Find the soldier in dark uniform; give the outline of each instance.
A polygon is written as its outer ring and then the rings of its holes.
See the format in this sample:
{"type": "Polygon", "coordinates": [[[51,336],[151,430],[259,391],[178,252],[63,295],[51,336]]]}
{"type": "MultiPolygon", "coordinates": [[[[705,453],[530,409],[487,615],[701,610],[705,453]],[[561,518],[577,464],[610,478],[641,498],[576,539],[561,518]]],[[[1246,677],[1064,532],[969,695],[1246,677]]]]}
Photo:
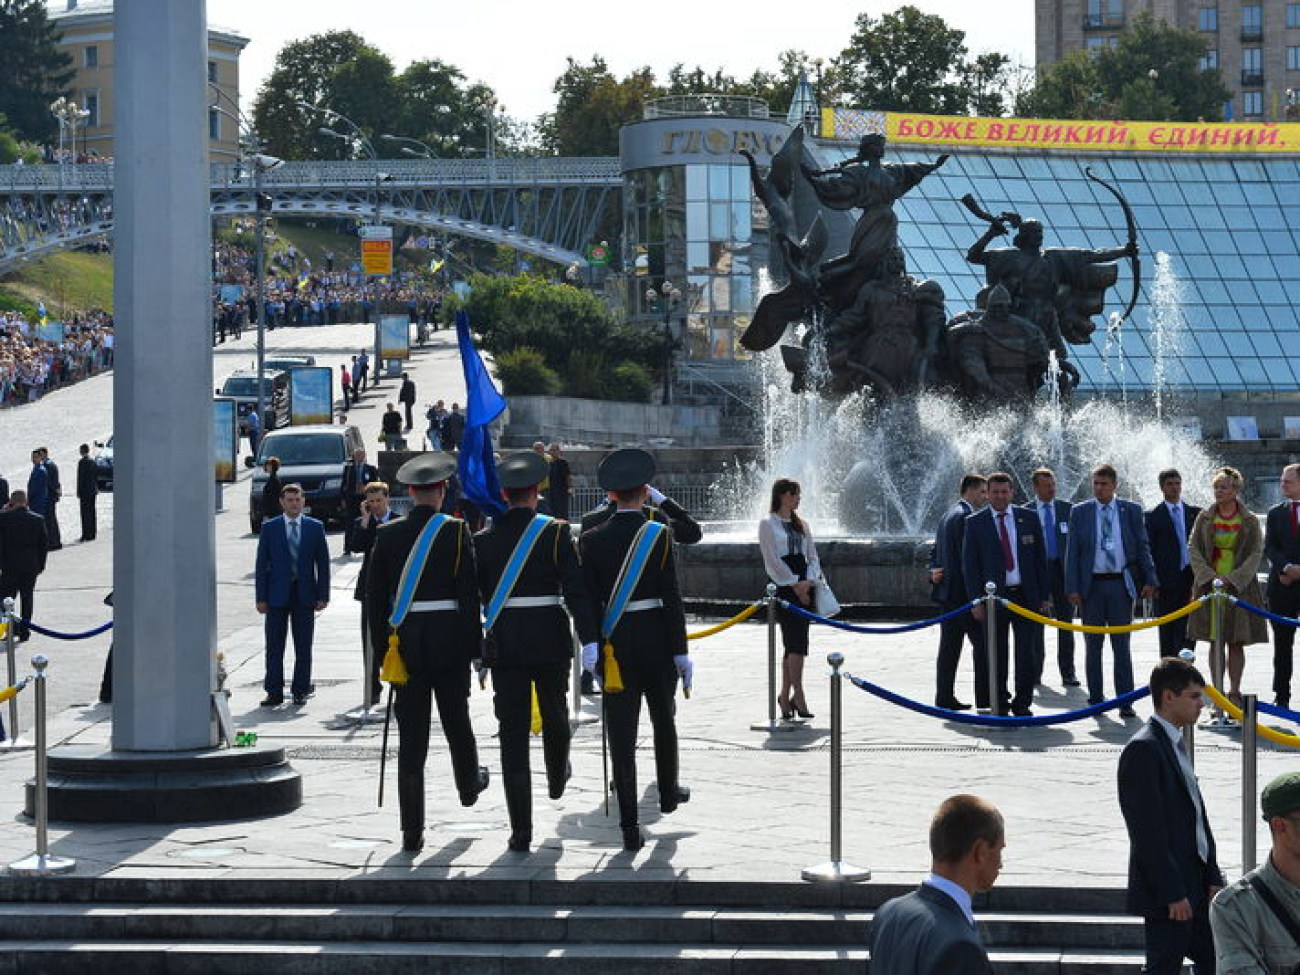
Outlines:
{"type": "MultiPolygon", "coordinates": [[[[680,544],[696,544],[702,539],[702,529],[689,513],[677,502],[656,489],[653,485],[646,484],[646,501],[642,504],[645,516],[668,525],[672,530],[673,540],[680,544]]],[[[612,517],[617,509],[617,503],[613,492],[609,492],[607,502],[582,516],[580,531],[584,534],[598,527],[612,517]]],[[[581,693],[585,695],[597,694],[591,669],[584,669],[581,678],[581,693]]]]}
{"type": "MultiPolygon", "coordinates": [[[[571,733],[567,708],[567,689],[573,645],[567,606],[584,644],[596,645],[598,625],[586,592],[580,564],[567,521],[552,519],[536,538],[498,617],[488,633],[485,660],[491,664],[495,712],[500,726],[501,772],[511,824],[510,851],[528,852],[532,834],[530,753],[531,693],[535,685],[541,719],[549,798],[561,799],[571,772],[569,757],[571,733]]],[[[479,593],[483,605],[490,605],[519,543],[537,515],[538,487],[549,471],[546,459],[529,451],[504,457],[497,472],[510,508],[474,537],[479,593]]]]}
{"type": "MultiPolygon", "coordinates": [[[[672,542],[666,531],[657,539],[624,612],[609,636],[624,690],[611,692],[603,654],[599,663],[604,693],[605,719],[625,850],[638,850],[645,842],[638,823],[635,751],[641,704],[644,697],[653,728],[657,778],[661,813],[672,813],[691,793],[678,782],[678,756],[673,697],[679,675],[689,691],[693,667],[687,652],[684,609],[678,585],[672,542]]],[[[616,451],[603,460],[598,471],[599,486],[615,494],[616,511],[596,528],[581,535],[580,548],[587,588],[602,618],[613,595],[625,556],[648,517],[644,507],[648,484],[654,473],[654,460],[647,452],[633,448],[616,451]]],[[[584,666],[591,670],[598,655],[595,647],[584,647],[584,666]]]]}
{"type": "MultiPolygon", "coordinates": [[[[396,688],[395,710],[399,729],[398,786],[403,848],[415,852],[423,847],[424,807],[424,766],[428,748],[432,699],[436,698],[440,720],[450,750],[455,782],[463,806],[473,806],[488,783],[488,770],[478,764],[477,746],[468,711],[471,661],[482,657],[482,634],[476,590],[474,552],[469,530],[463,521],[452,518],[439,531],[418,580],[409,614],[399,628],[400,652],[410,679],[396,688]]],[[[387,652],[390,614],[407,558],[423,528],[435,516],[443,499],[446,481],[456,466],[454,457],[436,452],[415,457],[398,469],[397,480],[407,485],[415,506],[407,517],[379,527],[368,565],[366,602],[373,652],[381,657],[387,652]]]]}

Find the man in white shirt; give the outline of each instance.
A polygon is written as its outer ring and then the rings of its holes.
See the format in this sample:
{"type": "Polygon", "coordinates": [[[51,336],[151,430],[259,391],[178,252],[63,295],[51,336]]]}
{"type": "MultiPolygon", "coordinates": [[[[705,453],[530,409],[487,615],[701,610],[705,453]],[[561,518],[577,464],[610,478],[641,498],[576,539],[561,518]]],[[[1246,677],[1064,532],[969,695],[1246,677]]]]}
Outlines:
{"type": "MultiPolygon", "coordinates": [[[[1159,586],[1154,603],[1155,616],[1164,616],[1186,605],[1192,597],[1193,579],[1187,544],[1191,529],[1201,509],[1186,503],[1181,499],[1182,479],[1178,470],[1170,468],[1160,472],[1157,479],[1164,499],[1144,514],[1159,586]]],[[[1178,655],[1182,649],[1194,647],[1195,641],[1186,640],[1187,616],[1159,626],[1160,651],[1161,657],[1178,655]]]]}

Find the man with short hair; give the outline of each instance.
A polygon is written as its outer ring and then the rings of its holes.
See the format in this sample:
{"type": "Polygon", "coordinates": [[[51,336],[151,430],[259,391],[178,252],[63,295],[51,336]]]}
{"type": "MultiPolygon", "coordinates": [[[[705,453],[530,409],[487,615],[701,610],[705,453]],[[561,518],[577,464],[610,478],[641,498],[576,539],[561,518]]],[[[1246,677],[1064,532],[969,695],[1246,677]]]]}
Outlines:
{"type": "MultiPolygon", "coordinates": [[[[368,616],[365,606],[369,563],[374,542],[379,527],[399,517],[389,506],[389,489],[386,483],[379,480],[377,475],[362,487],[363,497],[359,507],[359,514],[349,522],[345,538],[345,550],[350,553],[364,555],[354,588],[354,599],[362,603],[360,621],[364,660],[368,655],[370,662],[367,676],[368,688],[365,700],[368,707],[378,703],[382,692],[379,676],[382,659],[372,651],[369,636],[368,616]]],[[[364,451],[358,450],[360,460],[364,465],[364,451]]]]}
{"type": "MultiPolygon", "coordinates": [[[[37,578],[45,569],[48,546],[48,535],[42,517],[29,509],[27,492],[15,489],[10,496],[7,510],[0,512],[0,598],[15,597],[19,600],[21,619],[32,620],[34,612],[34,589],[37,578]]],[[[15,626],[15,635],[20,643],[29,639],[30,630],[20,619],[15,626]]]]}
{"type": "MultiPolygon", "coordinates": [[[[963,570],[963,547],[965,535],[965,518],[984,505],[987,498],[987,483],[982,475],[970,473],[963,476],[959,486],[960,498],[940,519],[929,565],[932,598],[945,614],[967,603],[967,591],[963,570]]],[[[950,710],[967,710],[971,705],[960,701],[955,697],[955,680],[964,639],[970,639],[975,667],[975,697],[979,708],[988,708],[988,684],[984,629],[968,612],[939,624],[940,633],[936,669],[936,706],[950,710]]],[[[994,705],[1000,708],[1004,702],[994,705]]]]}
{"type": "Polygon", "coordinates": [[[406,484],[414,505],[408,516],[379,527],[368,568],[366,607],[373,652],[383,658],[393,637],[408,677],[404,683],[394,682],[399,739],[397,780],[403,851],[416,852],[423,848],[425,819],[424,770],[430,735],[432,704],[436,699],[440,723],[450,752],[454,780],[462,806],[473,806],[489,781],[488,770],[479,765],[477,745],[469,714],[470,662],[481,659],[483,638],[475,576],[475,552],[467,525],[458,518],[439,515],[448,479],[456,469],[456,459],[440,452],[411,458],[397,471],[398,482],[406,484]],[[428,541],[424,560],[411,559],[411,553],[423,535],[428,541]]]}
{"type": "Polygon", "coordinates": [[[561,455],[562,445],[558,440],[549,444],[546,451],[550,461],[548,500],[553,514],[559,518],[568,519],[571,484],[571,470],[569,462],[561,455]]]}
{"type": "MultiPolygon", "coordinates": [[[[1031,512],[1012,506],[1013,487],[1010,475],[998,471],[987,478],[988,506],[968,516],[964,522],[963,571],[969,601],[985,596],[985,582],[994,582],[996,595],[1035,612],[1044,613],[1051,610],[1051,591],[1041,526],[1031,512]]],[[[1009,674],[1009,630],[1015,633],[1015,693],[1010,702],[1011,713],[1019,717],[1032,717],[1032,695],[1041,675],[1033,631],[1037,624],[1008,610],[996,614],[995,620],[999,697],[1006,697],[1009,674]]],[[[981,625],[985,619],[986,606],[981,601],[970,613],[981,625]]]]}
{"type": "Polygon", "coordinates": [[[1164,657],[1154,669],[1149,682],[1156,714],[1130,740],[1120,755],[1117,778],[1119,802],[1130,840],[1127,909],[1144,918],[1146,961],[1143,971],[1157,975],[1180,975],[1184,958],[1192,959],[1197,975],[1213,975],[1214,947],[1209,924],[1209,903],[1225,882],[1217,861],[1216,844],[1182,731],[1195,724],[1204,705],[1204,678],[1193,664],[1178,657],[1164,657]]]}
{"type": "Polygon", "coordinates": [[[459,404],[453,401],[449,413],[443,418],[442,427],[442,449],[448,451],[455,451],[459,450],[467,418],[459,411],[459,404]]]}
{"type": "Polygon", "coordinates": [[[932,868],[917,890],[887,902],[876,912],[871,929],[870,975],[987,975],[993,971],[974,922],[972,895],[991,890],[1000,872],[1005,841],[1004,817],[991,803],[972,795],[955,795],[944,801],[934,815],[929,833],[932,868]]]}
{"type": "Polygon", "coordinates": [[[81,542],[93,541],[97,534],[96,499],[98,492],[98,479],[95,461],[91,458],[89,445],[82,443],[79,448],[80,456],[77,469],[77,495],[80,507],[81,533],[81,542]]]}
{"type": "MultiPolygon", "coordinates": [[[[1269,609],[1276,614],[1295,618],[1300,612],[1300,464],[1290,464],[1282,470],[1280,485],[1283,500],[1267,513],[1264,548],[1269,565],[1267,592],[1269,609]]],[[[1292,625],[1273,621],[1273,688],[1276,705],[1290,707],[1295,629],[1292,625]]]]}
{"type": "Polygon", "coordinates": [[[49,449],[43,446],[38,448],[42,462],[48,473],[48,491],[45,508],[38,512],[45,517],[47,533],[49,540],[49,550],[54,551],[62,548],[60,527],[58,521],[57,506],[63,496],[59,469],[57,465],[50,457],[49,449]]]}
{"type": "MultiPolygon", "coordinates": [[[[1049,468],[1043,467],[1036,469],[1030,477],[1035,497],[1023,506],[1038,515],[1043,534],[1051,591],[1052,609],[1050,615],[1060,622],[1073,622],[1075,609],[1066,597],[1063,568],[1068,538],[1068,524],[1072,504],[1057,497],[1057,484],[1054,472],[1049,468]]],[[[1054,628],[1056,633],[1058,668],[1060,679],[1065,687],[1080,687],[1075,662],[1074,632],[1068,629],[1054,628]]],[[[1045,662],[1046,626],[1037,625],[1035,629],[1035,651],[1041,672],[1045,662]]]]}
{"type": "Polygon", "coordinates": [[[345,506],[345,516],[349,522],[362,515],[362,506],[369,485],[380,480],[380,473],[377,467],[368,463],[365,448],[358,448],[353,451],[352,458],[345,464],[341,489],[343,502],[345,506]]]}
{"type": "Polygon", "coordinates": [[[301,707],[315,690],[311,678],[315,614],[324,610],[330,600],[330,578],[329,556],[323,524],[318,520],[304,515],[305,495],[299,483],[283,485],[280,495],[283,514],[264,522],[259,533],[255,567],[255,595],[257,612],[265,616],[266,662],[263,707],[276,707],[284,702],[284,675],[283,662],[287,636],[292,628],[295,657],[291,686],[293,703],[301,707]]]}
{"type": "Polygon", "coordinates": [[[367,351],[363,349],[358,356],[353,357],[355,364],[355,389],[357,393],[363,392],[367,388],[369,377],[369,371],[370,359],[367,351]]]}
{"type": "MultiPolygon", "coordinates": [[[[1188,541],[1192,527],[1201,509],[1181,500],[1182,478],[1178,469],[1168,468],[1158,473],[1158,484],[1164,499],[1145,513],[1145,518],[1159,589],[1154,602],[1155,616],[1162,617],[1183,607],[1192,599],[1193,575],[1189,560],[1188,541]]],[[[1158,627],[1161,657],[1176,656],[1184,649],[1193,649],[1195,641],[1186,639],[1188,617],[1183,617],[1158,627]]]]}
{"type": "Polygon", "coordinates": [[[1300,923],[1300,772],[1291,771],[1274,778],[1261,793],[1261,811],[1271,836],[1271,851],[1265,863],[1221,891],[1212,902],[1209,915],[1219,975],[1267,975],[1300,972],[1300,941],[1295,932],[1300,923]]]}
{"type": "Polygon", "coordinates": [[[413,408],[417,398],[416,385],[407,372],[403,372],[401,386],[399,391],[398,400],[404,406],[405,418],[405,425],[404,430],[408,432],[413,429],[413,408]]]}
{"type": "MultiPolygon", "coordinates": [[[[1070,516],[1065,572],[1067,596],[1072,605],[1080,607],[1082,623],[1095,626],[1129,625],[1133,618],[1133,601],[1139,594],[1147,599],[1156,593],[1156,576],[1142,510],[1136,503],[1116,498],[1118,476],[1113,466],[1103,463],[1092,471],[1093,498],[1075,505],[1070,516]]],[[[1084,635],[1089,705],[1104,701],[1104,682],[1102,658],[1104,634],[1089,633],[1084,635]]],[[[1134,690],[1129,633],[1113,633],[1109,636],[1114,660],[1114,679],[1117,696],[1134,690]]],[[[1130,706],[1121,707],[1120,716],[1127,718],[1137,716],[1130,706]]]]}

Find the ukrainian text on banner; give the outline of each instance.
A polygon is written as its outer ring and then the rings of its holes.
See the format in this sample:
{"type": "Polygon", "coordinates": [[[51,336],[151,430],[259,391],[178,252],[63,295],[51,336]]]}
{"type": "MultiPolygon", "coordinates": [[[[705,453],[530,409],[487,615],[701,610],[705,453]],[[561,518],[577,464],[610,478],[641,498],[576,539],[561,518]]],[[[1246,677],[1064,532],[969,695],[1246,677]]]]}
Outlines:
{"type": "Polygon", "coordinates": [[[1300,124],[1139,122],[957,117],[878,112],[855,109],[829,108],[823,110],[823,130],[835,139],[855,141],[868,134],[885,134],[892,143],[933,145],[1046,149],[1178,152],[1300,152],[1300,124]]]}

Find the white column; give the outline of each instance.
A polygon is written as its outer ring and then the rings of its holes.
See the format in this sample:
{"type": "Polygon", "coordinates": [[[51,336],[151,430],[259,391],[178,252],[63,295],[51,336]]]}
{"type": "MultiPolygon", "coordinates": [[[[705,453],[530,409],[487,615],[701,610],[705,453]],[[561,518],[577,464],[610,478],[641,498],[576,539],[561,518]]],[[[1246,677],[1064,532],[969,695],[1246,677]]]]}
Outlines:
{"type": "Polygon", "coordinates": [[[215,538],[210,486],[213,479],[212,373],[210,335],[210,209],[207,165],[206,8],[204,0],[131,0],[115,4],[116,96],[111,122],[115,131],[115,318],[118,323],[114,391],[115,472],[114,553],[115,615],[113,747],[123,751],[176,751],[209,747],[217,743],[210,702],[215,666],[215,538]]]}

